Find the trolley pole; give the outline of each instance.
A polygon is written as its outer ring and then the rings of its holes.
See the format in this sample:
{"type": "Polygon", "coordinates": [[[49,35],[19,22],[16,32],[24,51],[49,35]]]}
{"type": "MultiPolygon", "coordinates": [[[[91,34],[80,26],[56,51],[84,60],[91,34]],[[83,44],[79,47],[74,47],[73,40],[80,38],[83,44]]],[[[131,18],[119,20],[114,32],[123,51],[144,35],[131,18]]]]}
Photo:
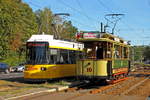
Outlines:
{"type": "Polygon", "coordinates": [[[124,14],[106,14],[105,17],[106,21],[107,19],[107,25],[105,26],[110,26],[108,24],[112,24],[112,30],[111,34],[114,34],[114,31],[117,24],[120,19],[121,21],[122,16],[124,16],[124,14]]]}

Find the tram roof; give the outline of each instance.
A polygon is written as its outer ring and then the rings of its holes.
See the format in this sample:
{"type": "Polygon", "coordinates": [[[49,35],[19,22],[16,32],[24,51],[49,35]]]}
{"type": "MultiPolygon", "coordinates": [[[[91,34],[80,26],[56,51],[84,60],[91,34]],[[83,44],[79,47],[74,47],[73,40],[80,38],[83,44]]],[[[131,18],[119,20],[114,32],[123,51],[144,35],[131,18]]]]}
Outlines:
{"type": "Polygon", "coordinates": [[[82,37],[78,38],[77,41],[82,42],[92,42],[101,41],[105,41],[116,44],[124,46],[131,46],[127,43],[128,42],[119,37],[115,36],[111,34],[105,33],[101,33],[97,34],[100,36],[95,36],[94,38],[92,37],[93,38],[90,37],[86,38],[88,37],[84,37],[83,33],[84,35],[85,33],[86,32],[82,33],[82,37]]]}
{"type": "Polygon", "coordinates": [[[52,36],[54,35],[49,35],[42,34],[38,35],[32,35],[28,41],[26,42],[48,42],[49,43],[49,47],[52,48],[66,49],[75,50],[81,50],[85,47],[84,46],[82,43],[69,41],[62,40],[56,39],[52,36]]]}

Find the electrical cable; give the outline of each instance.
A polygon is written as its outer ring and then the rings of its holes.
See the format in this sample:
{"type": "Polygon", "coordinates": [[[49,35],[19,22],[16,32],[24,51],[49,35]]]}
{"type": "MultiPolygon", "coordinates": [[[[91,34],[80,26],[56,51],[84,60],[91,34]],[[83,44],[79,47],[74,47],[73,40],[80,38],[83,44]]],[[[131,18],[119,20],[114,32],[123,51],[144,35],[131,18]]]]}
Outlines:
{"type": "MultiPolygon", "coordinates": [[[[82,13],[83,11],[85,15],[88,16],[84,8],[81,4],[79,0],[75,0],[82,11],[82,13]]],[[[96,25],[95,28],[97,29],[96,25]]],[[[97,21],[97,22],[101,23],[98,21],[97,21]]]]}
{"type": "Polygon", "coordinates": [[[64,0],[59,0],[60,3],[67,7],[68,7],[73,10],[79,13],[87,18],[87,19],[92,20],[96,22],[98,21],[94,19],[93,18],[88,16],[79,10],[75,8],[74,8],[68,4],[63,1],[64,0]]]}

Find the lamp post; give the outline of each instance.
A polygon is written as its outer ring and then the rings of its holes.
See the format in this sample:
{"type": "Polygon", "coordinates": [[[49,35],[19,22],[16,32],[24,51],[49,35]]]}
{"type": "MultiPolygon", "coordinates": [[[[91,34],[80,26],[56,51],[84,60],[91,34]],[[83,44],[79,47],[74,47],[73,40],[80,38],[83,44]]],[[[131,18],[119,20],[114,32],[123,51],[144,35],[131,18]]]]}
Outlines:
{"type": "Polygon", "coordinates": [[[61,16],[70,16],[70,14],[68,13],[55,13],[53,17],[54,18],[54,22],[52,23],[52,27],[53,27],[55,32],[54,33],[54,38],[60,39],[61,38],[60,35],[60,31],[59,33],[57,29],[58,25],[57,27],[58,23],[55,19],[56,17],[61,16]]]}

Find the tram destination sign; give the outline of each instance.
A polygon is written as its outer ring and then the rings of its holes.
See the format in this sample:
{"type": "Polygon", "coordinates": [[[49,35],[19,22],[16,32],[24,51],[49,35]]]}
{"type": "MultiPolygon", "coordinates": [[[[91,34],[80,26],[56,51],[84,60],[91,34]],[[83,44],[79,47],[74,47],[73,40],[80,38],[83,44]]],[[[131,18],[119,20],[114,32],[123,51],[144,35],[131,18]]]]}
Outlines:
{"type": "Polygon", "coordinates": [[[45,43],[27,43],[27,46],[47,46],[49,44],[45,43]]]}
{"type": "Polygon", "coordinates": [[[83,33],[83,38],[98,38],[99,37],[99,33],[95,33],[89,32],[87,33],[83,33]]]}

